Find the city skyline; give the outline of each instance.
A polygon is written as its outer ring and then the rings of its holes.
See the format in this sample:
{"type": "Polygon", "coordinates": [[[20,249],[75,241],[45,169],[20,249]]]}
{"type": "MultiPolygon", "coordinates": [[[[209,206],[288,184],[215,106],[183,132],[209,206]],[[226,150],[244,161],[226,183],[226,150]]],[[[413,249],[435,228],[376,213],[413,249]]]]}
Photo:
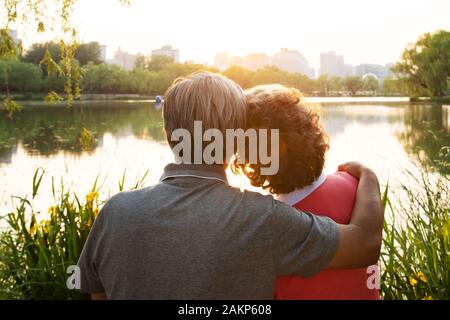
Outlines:
{"type": "MultiPolygon", "coordinates": [[[[447,15],[450,10],[450,1],[440,0],[419,1],[413,0],[407,2],[382,0],[368,6],[368,2],[354,0],[336,1],[319,0],[312,2],[305,2],[282,0],[241,1],[235,0],[217,3],[201,0],[186,1],[170,0],[162,2],[151,2],[143,0],[133,0],[131,8],[124,7],[116,0],[100,0],[94,1],[80,0],[76,4],[73,17],[73,22],[77,28],[80,40],[84,42],[97,41],[109,47],[109,58],[119,46],[131,53],[145,53],[168,44],[180,49],[180,61],[193,60],[197,62],[212,64],[216,53],[227,51],[233,56],[245,56],[246,54],[263,52],[272,56],[281,48],[291,48],[299,50],[317,71],[320,66],[320,53],[333,50],[345,56],[346,60],[354,64],[368,63],[383,64],[397,61],[403,49],[410,43],[415,42],[422,33],[435,31],[439,29],[450,30],[450,20],[447,15]],[[97,12],[103,12],[100,18],[97,12]]],[[[20,27],[10,26],[19,30],[19,36],[23,38],[25,46],[31,42],[40,42],[56,38],[56,34],[37,35],[32,28],[23,31],[20,27]]]]}
{"type": "MultiPolygon", "coordinates": [[[[233,66],[241,66],[251,71],[255,71],[267,67],[275,67],[286,72],[303,74],[312,79],[325,75],[331,76],[344,77],[353,75],[362,76],[371,75],[382,81],[391,74],[391,68],[394,63],[389,63],[382,65],[371,63],[364,63],[356,65],[345,63],[344,56],[336,53],[335,51],[322,52],[320,55],[320,65],[317,70],[309,65],[309,62],[299,50],[287,48],[280,48],[280,51],[271,56],[265,53],[250,53],[244,56],[231,56],[227,52],[217,53],[214,59],[214,63],[202,63],[207,66],[216,68],[221,72],[233,66]]],[[[145,53],[131,53],[119,47],[114,53],[113,58],[108,58],[108,47],[96,41],[99,45],[100,49],[100,60],[105,63],[118,65],[129,71],[135,67],[135,63],[139,57],[153,56],[165,56],[169,57],[176,63],[180,63],[180,50],[169,45],[165,45],[160,48],[155,49],[151,49],[151,54],[145,53]]],[[[23,42],[18,36],[18,31],[12,29],[8,30],[11,37],[16,43],[23,42]]],[[[188,59],[183,63],[196,63],[193,59],[188,59]]]]}
{"type": "MultiPolygon", "coordinates": [[[[133,0],[131,9],[126,9],[111,0],[99,0],[99,4],[107,2],[111,18],[120,13],[121,20],[113,22],[112,28],[121,27],[117,35],[123,35],[126,41],[119,42],[125,48],[133,53],[148,51],[148,47],[161,47],[169,43],[181,50],[180,59],[212,64],[216,53],[227,51],[232,56],[243,56],[254,53],[265,53],[270,56],[283,47],[297,49],[303,54],[313,68],[318,70],[320,66],[320,53],[332,50],[344,55],[351,64],[373,63],[383,65],[398,60],[403,49],[409,43],[414,42],[421,33],[442,28],[450,29],[450,21],[444,12],[450,12],[450,2],[441,0],[419,1],[408,1],[407,5],[394,1],[382,0],[368,9],[362,1],[348,0],[338,2],[321,0],[311,3],[283,0],[274,2],[269,0],[255,1],[240,1],[234,0],[213,5],[206,1],[195,0],[188,3],[172,0],[150,4],[144,0],[133,0]],[[145,40],[146,46],[135,42],[134,37],[145,40]],[[164,17],[170,13],[171,23],[167,23],[164,17]],[[136,36],[132,37],[126,36],[127,30],[136,36]]],[[[88,19],[86,7],[92,8],[92,1],[82,0],[79,4],[80,23],[87,31],[96,19],[88,19]]],[[[99,26],[101,30],[111,23],[108,17],[99,26]]],[[[107,43],[111,48],[115,46],[107,43]]],[[[80,30],[82,37],[84,32],[80,30]]]]}

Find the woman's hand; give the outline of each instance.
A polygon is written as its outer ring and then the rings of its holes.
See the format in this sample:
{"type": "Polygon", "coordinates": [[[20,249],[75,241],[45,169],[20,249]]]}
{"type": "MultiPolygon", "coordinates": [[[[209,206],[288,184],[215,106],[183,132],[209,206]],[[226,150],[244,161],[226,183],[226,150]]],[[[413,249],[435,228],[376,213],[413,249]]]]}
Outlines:
{"type": "Polygon", "coordinates": [[[343,171],[348,173],[354,177],[355,178],[359,180],[363,174],[366,175],[370,176],[375,179],[378,180],[375,173],[369,168],[365,166],[358,162],[350,162],[342,164],[338,167],[338,171],[343,171]]]}

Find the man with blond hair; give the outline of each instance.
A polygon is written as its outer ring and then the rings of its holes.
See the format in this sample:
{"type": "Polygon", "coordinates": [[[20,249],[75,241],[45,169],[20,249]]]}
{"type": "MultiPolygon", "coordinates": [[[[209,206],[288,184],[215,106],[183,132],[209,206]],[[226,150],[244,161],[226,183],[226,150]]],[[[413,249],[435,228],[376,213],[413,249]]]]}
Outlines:
{"type": "Polygon", "coordinates": [[[217,74],[201,72],[176,80],[166,93],[163,108],[164,126],[168,141],[179,164],[168,164],[159,182],[152,187],[116,195],[106,203],[95,222],[78,263],[81,276],[81,290],[90,294],[95,299],[272,299],[276,277],[286,275],[312,276],[327,268],[354,268],[367,267],[376,263],[379,257],[383,219],[378,180],[372,171],[357,163],[349,163],[339,167],[359,179],[358,192],[350,225],[339,225],[327,218],[296,210],[270,196],[229,187],[225,171],[231,155],[226,152],[213,163],[192,159],[196,151],[204,152],[205,142],[195,138],[195,123],[202,123],[202,133],[212,129],[225,135],[226,130],[245,129],[245,103],[242,89],[234,82],[217,74]],[[191,160],[186,155],[187,150],[180,151],[177,147],[179,141],[178,130],[190,133],[193,141],[191,160]]]}

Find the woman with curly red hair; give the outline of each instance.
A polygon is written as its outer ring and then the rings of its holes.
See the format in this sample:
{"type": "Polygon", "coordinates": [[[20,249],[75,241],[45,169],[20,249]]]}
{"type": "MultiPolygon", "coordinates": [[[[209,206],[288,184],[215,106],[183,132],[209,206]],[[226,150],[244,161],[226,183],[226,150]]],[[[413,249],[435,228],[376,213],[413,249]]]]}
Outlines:
{"type": "MultiPolygon", "coordinates": [[[[332,175],[326,175],[323,171],[326,153],[329,149],[328,138],[319,120],[319,115],[305,105],[302,101],[302,96],[298,90],[278,85],[262,85],[246,91],[247,117],[247,129],[279,129],[279,170],[277,174],[272,176],[260,174],[263,165],[259,163],[242,165],[234,164],[234,170],[242,172],[249,178],[252,185],[266,189],[280,200],[300,210],[327,216],[341,224],[349,224],[357,190],[358,181],[348,174],[343,172],[338,172],[332,175]]],[[[278,278],[276,286],[275,299],[380,299],[379,290],[370,285],[372,274],[365,269],[348,269],[346,270],[329,270],[322,272],[310,279],[291,276],[278,278]]]]}

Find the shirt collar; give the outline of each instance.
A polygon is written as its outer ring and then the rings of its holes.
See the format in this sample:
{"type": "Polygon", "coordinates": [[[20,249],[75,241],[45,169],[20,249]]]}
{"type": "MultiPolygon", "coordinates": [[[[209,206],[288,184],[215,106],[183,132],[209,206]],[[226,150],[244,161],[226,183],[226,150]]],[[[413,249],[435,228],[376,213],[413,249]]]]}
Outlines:
{"type": "Polygon", "coordinates": [[[228,184],[227,176],[226,175],[225,170],[222,165],[191,164],[175,164],[173,163],[166,166],[163,174],[160,179],[160,182],[172,178],[192,177],[207,180],[218,180],[228,184]]]}

